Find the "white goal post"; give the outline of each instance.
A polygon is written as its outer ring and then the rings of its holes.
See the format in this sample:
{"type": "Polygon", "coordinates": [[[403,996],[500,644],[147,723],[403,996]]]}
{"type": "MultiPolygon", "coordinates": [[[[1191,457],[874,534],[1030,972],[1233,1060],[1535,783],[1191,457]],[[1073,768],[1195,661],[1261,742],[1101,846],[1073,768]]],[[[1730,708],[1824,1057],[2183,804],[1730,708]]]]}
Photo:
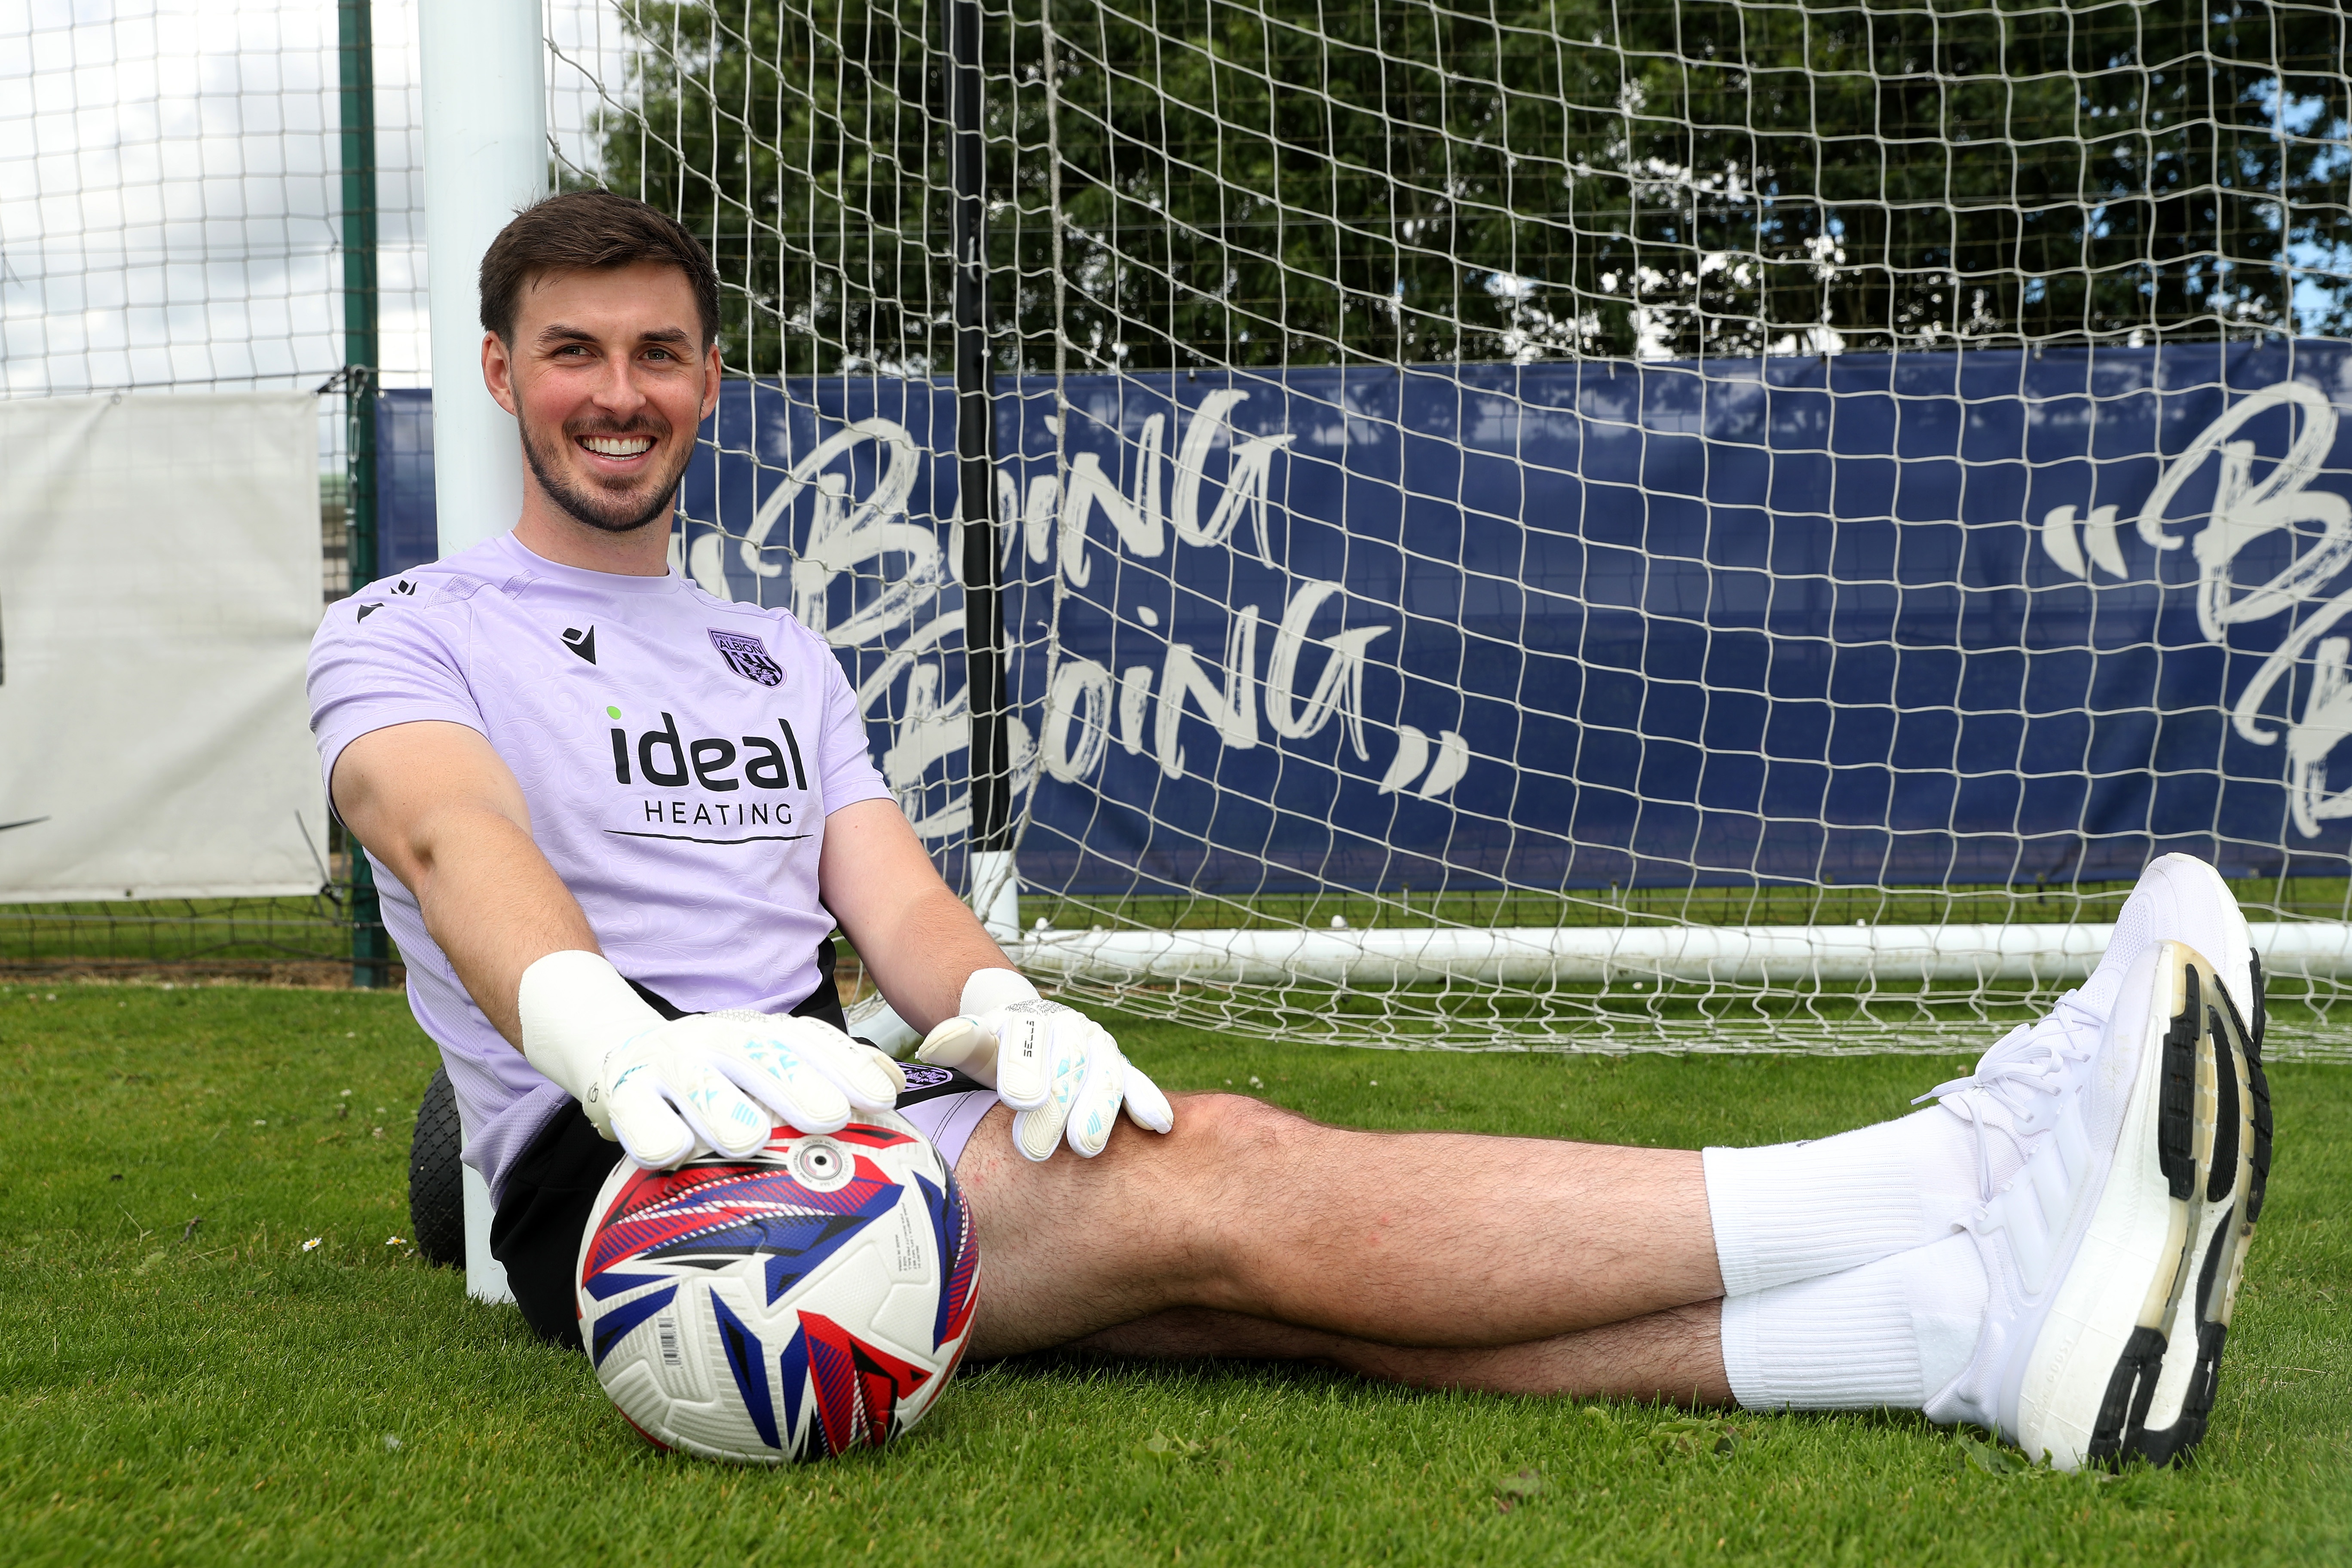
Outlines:
{"type": "MultiPolygon", "coordinates": [[[[432,384],[435,388],[434,469],[439,549],[444,556],[505,531],[520,510],[522,461],[514,423],[490,398],[479,372],[481,332],[475,282],[482,255],[516,210],[547,191],[544,46],[540,15],[535,5],[421,0],[418,11],[421,74],[425,88],[425,197],[432,384]]],[[[491,1303],[513,1300],[504,1267],[489,1250],[492,1197],[480,1172],[462,1167],[466,1272],[468,1295],[491,1303]]]]}

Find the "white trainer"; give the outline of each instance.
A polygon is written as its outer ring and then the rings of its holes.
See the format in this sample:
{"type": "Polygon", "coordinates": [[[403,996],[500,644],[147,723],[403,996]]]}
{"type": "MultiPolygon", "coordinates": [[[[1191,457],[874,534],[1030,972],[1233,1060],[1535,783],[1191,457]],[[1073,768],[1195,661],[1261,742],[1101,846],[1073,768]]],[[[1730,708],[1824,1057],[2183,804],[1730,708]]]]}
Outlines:
{"type": "Polygon", "coordinates": [[[2212,865],[2183,853],[2161,855],[2148,865],[2121,911],[2108,950],[2083,991],[2091,993],[2111,971],[2117,982],[2146,943],[2167,939],[2182,942],[2210,961],[2226,992],[2258,1038],[2261,1026],[2261,972],[2248,927],[2227,885],[2212,865]]]}
{"type": "Polygon", "coordinates": [[[2181,940],[2144,940],[2119,975],[2105,961],[2075,1008],[2105,1001],[2106,1016],[2087,1058],[2078,1051],[2079,1018],[2058,1029],[2066,1087],[2029,1108],[2036,1123],[2022,1163],[1970,1221],[1990,1288],[1985,1323],[1968,1366],[1925,1404],[1930,1419],[1982,1424],[2064,1469],[2142,1454],[2160,1463],[2179,1458],[2201,1436],[2227,1315],[2260,1196],[2255,1119],[2259,1063],[2214,966],[2181,940]],[[2169,1426],[2152,1429],[2168,1386],[2179,1384],[2169,1426]],[[2188,1338],[2177,1376],[2165,1353],[2169,1339],[2188,1338]]]}
{"type": "Polygon", "coordinates": [[[1977,1138],[1979,1203],[1988,1203],[2014,1175],[2053,1126],[2059,1108],[2081,1090],[2126,973],[2149,946],[2167,940],[2181,942],[2210,960],[2255,1051],[2259,1049],[2263,1018],[2260,966],[2246,923],[2225,883],[2212,867],[2188,855],[2174,853],[2151,861],[2123,907],[2102,960],[2080,988],[2064,994],[2041,1020],[2014,1028],[1986,1053],[1969,1077],[1940,1084],[1912,1102],[1937,1099],[1945,1110],[1970,1123],[1977,1138]]]}
{"type": "Polygon", "coordinates": [[[2233,1055],[2242,1059],[2235,1072],[2238,1105],[2252,1109],[2252,1135],[2240,1143],[2247,1170],[2229,1175],[2230,1186],[2200,1205],[2188,1256],[2199,1277],[2175,1295],[2158,1346],[2143,1347],[2156,1361],[2137,1372],[2129,1417],[2130,1450],[2161,1465],[2189,1450],[2201,1436],[2210,1407],[2221,1344],[2267,1177],[2272,1115],[2259,1053],[2266,1020],[2262,967],[2242,913],[2219,871],[2204,861],[2175,852],[2152,861],[2119,915],[2114,940],[2086,991],[2137,955],[2137,946],[2162,939],[2181,942],[2211,962],[2223,995],[2204,998],[2214,1010],[2209,1025],[2234,1028],[2233,1055]],[[2242,1202],[2223,1201],[2224,1190],[2239,1192],[2242,1202]]]}

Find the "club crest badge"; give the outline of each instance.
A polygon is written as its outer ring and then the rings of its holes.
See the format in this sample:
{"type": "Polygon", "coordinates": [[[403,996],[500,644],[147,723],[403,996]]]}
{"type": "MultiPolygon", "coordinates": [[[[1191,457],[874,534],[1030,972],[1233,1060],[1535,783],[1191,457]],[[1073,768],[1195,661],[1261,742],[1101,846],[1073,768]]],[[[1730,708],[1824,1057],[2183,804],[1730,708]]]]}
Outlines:
{"type": "Polygon", "coordinates": [[[708,630],[713,644],[733,672],[745,679],[766,687],[780,686],[784,679],[783,672],[758,637],[714,629],[708,630]]]}

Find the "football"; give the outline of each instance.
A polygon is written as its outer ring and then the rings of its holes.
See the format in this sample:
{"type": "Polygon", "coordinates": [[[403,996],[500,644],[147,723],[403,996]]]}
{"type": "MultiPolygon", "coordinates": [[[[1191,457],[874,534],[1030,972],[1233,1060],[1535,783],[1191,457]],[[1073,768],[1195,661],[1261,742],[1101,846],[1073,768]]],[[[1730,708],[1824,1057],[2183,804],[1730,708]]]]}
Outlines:
{"type": "Polygon", "coordinates": [[[705,1158],[663,1173],[621,1162],[600,1191],[581,1253],[577,1285],[582,1336],[604,1388],[625,1416],[651,1442],[712,1458],[764,1464],[820,1458],[861,1446],[880,1446],[915,1425],[950,1381],[970,1335],[978,1284],[978,1252],[967,1207],[938,1151],[898,1115],[878,1111],[825,1136],[776,1127],[764,1149],[747,1159],[705,1158]]]}

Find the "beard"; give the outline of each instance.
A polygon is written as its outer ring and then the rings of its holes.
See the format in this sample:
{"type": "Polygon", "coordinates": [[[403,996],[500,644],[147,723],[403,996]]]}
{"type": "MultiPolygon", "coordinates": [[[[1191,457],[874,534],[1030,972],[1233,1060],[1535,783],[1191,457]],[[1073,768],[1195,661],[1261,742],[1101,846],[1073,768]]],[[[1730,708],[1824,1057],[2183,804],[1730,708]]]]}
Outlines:
{"type": "MultiPolygon", "coordinates": [[[[529,420],[521,420],[518,425],[526,462],[541,489],[559,509],[578,522],[604,532],[624,535],[647,526],[667,511],[693,453],[691,445],[679,452],[667,472],[655,477],[648,489],[634,486],[622,489],[592,489],[576,482],[562,470],[553,455],[535,441],[529,420]]],[[[600,435],[651,435],[657,442],[667,432],[635,426],[625,429],[593,429],[577,433],[600,435]]],[[[574,432],[565,431],[567,440],[574,432]]]]}

